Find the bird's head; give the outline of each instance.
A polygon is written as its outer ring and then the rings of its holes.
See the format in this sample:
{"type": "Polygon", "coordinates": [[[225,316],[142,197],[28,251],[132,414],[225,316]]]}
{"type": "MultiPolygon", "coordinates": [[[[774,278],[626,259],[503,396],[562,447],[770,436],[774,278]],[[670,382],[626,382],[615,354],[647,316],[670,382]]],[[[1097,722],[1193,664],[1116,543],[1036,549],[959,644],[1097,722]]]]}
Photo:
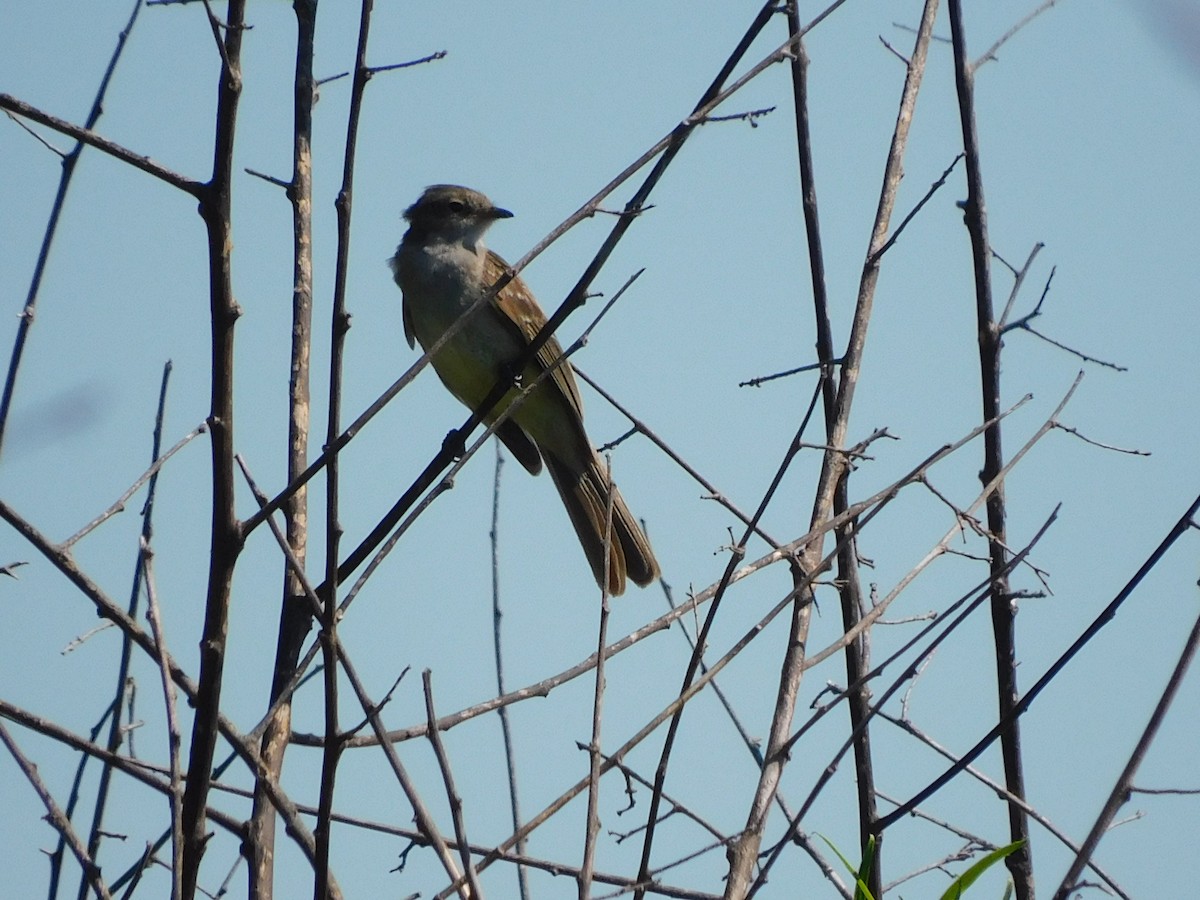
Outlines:
{"type": "Polygon", "coordinates": [[[492,223],[499,219],[508,218],[514,214],[505,209],[496,207],[484,193],[462,186],[441,184],[428,187],[417,201],[405,211],[404,218],[410,223],[410,237],[423,241],[438,240],[463,244],[473,250],[492,223]]]}

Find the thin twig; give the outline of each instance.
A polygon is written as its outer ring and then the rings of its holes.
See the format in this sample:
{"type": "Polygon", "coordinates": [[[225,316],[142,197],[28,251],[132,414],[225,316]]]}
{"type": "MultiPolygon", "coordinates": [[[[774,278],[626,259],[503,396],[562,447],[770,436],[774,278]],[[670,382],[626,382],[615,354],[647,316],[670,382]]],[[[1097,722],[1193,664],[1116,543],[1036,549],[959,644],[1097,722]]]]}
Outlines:
{"type": "MultiPolygon", "coordinates": [[[[1041,825],[1067,848],[1074,852],[1078,852],[1078,846],[1057,826],[1025,801],[1012,795],[1006,788],[973,766],[967,766],[963,770],[989,789],[1006,800],[1024,805],[1027,814],[1041,825]]],[[[878,716],[899,727],[951,762],[957,762],[957,757],[911,722],[902,707],[902,714],[899,718],[881,710],[878,716]]],[[[1126,900],[1132,900],[1128,893],[1122,889],[1110,875],[1092,861],[1088,865],[1108,886],[1116,895],[1126,900]]],[[[887,798],[891,802],[899,806],[899,801],[887,798]]]]}
{"type": "Polygon", "coordinates": [[[44,112],[38,108],[6,93],[0,93],[0,108],[45,126],[95,148],[197,198],[203,195],[206,185],[166,168],[147,157],[138,154],[99,135],[89,128],[78,126],[44,112]]]}
{"type": "Polygon", "coordinates": [[[1078,438],[1084,442],[1100,448],[1113,451],[1124,454],[1130,455],[1147,457],[1152,455],[1150,451],[1128,448],[1124,448],[1098,441],[1087,437],[1077,430],[1076,428],[1058,423],[1057,428],[1078,438]]]}
{"type": "MultiPolygon", "coordinates": [[[[994,417],[1001,403],[1001,323],[996,320],[993,302],[987,217],[974,91],[974,70],[968,58],[961,0],[948,0],[948,14],[951,28],[955,78],[968,191],[963,218],[970,238],[974,280],[982,413],[986,420],[994,417]]],[[[1015,626],[1015,611],[1007,575],[1007,506],[1002,484],[988,499],[986,513],[989,536],[989,568],[993,576],[991,611],[999,719],[1007,723],[1000,737],[1006,786],[1011,793],[1022,798],[1025,793],[1020,723],[1013,711],[1018,693],[1015,626]]],[[[1009,838],[1020,847],[1004,860],[1013,880],[1017,900],[1034,900],[1032,853],[1027,815],[1018,805],[1008,803],[1009,838]]],[[[1000,423],[985,432],[981,480],[990,481],[1005,467],[1000,423]]]]}
{"type": "Polygon", "coordinates": [[[179,900],[181,893],[180,879],[183,847],[182,820],[182,808],[183,786],[180,753],[182,738],[178,717],[175,688],[171,678],[164,631],[152,567],[153,553],[148,541],[143,537],[141,549],[141,556],[147,600],[147,615],[157,647],[160,676],[166,710],[170,782],[171,840],[172,848],[170,872],[172,877],[171,900],[179,900]]]}
{"type": "Polygon", "coordinates": [[[2,722],[0,722],[0,740],[8,749],[22,772],[42,801],[47,810],[49,822],[63,837],[82,869],[86,879],[101,900],[112,900],[111,895],[101,875],[100,870],[75,832],[69,820],[58,806],[38,773],[37,768],[21,751],[2,722]]]}
{"type": "Polygon", "coordinates": [[[875,251],[870,260],[871,264],[875,264],[897,241],[904,230],[920,211],[944,184],[964,155],[959,153],[938,179],[933,183],[922,198],[904,218],[882,247],[875,251]]]}
{"type": "MultiPolygon", "coordinates": [[[[1043,242],[1037,242],[1033,247],[1024,265],[1018,270],[1014,270],[1014,282],[1002,313],[998,321],[998,327],[1003,335],[1021,288],[1038,254],[1044,247],[1043,242]]],[[[1042,296],[1034,310],[1028,318],[1032,318],[1040,313],[1041,304],[1045,297],[1046,291],[1044,290],[1042,296]]],[[[1007,262],[992,250],[993,256],[1008,266],[1007,262]]],[[[1051,280],[1054,275],[1052,269],[1051,280]]]]}
{"type": "MultiPolygon", "coordinates": [[[[1038,696],[1082,649],[1115,617],[1120,608],[1144,579],[1157,565],[1179,537],[1195,526],[1194,517],[1200,508],[1200,494],[1189,507],[1138,570],[1105,608],[1020,699],[1008,714],[1014,717],[1023,714],[1038,696]]],[[[1007,725],[1002,718],[996,725],[945,772],[877,824],[881,831],[898,820],[938,790],[960,771],[971,763],[991,744],[1007,725]]]]}
{"type": "Polygon", "coordinates": [[[433,699],[431,670],[425,669],[422,673],[422,680],[427,721],[430,726],[427,735],[433,748],[445,788],[460,856],[467,881],[461,894],[465,900],[482,900],[483,896],[472,860],[463,813],[462,799],[456,787],[448,755],[436,725],[437,719],[433,699]]]}
{"type": "MultiPolygon", "coordinates": [[[[491,529],[489,533],[492,561],[493,641],[497,691],[497,697],[506,694],[503,660],[502,621],[503,616],[500,598],[499,518],[501,477],[505,460],[501,444],[496,440],[491,529]]],[[[497,709],[500,721],[505,758],[512,828],[515,833],[522,825],[517,782],[516,760],[507,705],[497,709]]],[[[529,900],[528,872],[525,866],[517,865],[517,875],[520,900],[529,900]]],[[[523,838],[516,845],[517,854],[524,856],[527,852],[527,841],[523,838]]]]}
{"type": "Polygon", "coordinates": [[[447,56],[447,51],[441,50],[413,60],[379,66],[371,67],[365,69],[368,78],[379,73],[398,70],[424,64],[443,59],[447,56]]]}
{"type": "Polygon", "coordinates": [[[999,38],[994,44],[970,66],[976,70],[985,63],[997,59],[996,54],[1000,47],[1038,16],[1056,4],[1059,0],[1045,0],[1042,4],[1024,17],[999,38]]]}
{"type": "MultiPolygon", "coordinates": [[[[916,676],[920,662],[954,632],[965,619],[989,597],[989,583],[985,582],[959,600],[959,604],[964,604],[961,612],[952,619],[943,617],[921,633],[931,630],[935,625],[942,626],[941,632],[918,654],[916,662],[910,664],[880,695],[878,701],[871,706],[866,717],[854,727],[829,764],[825,766],[809,794],[783,836],[772,849],[762,864],[758,875],[746,896],[753,897],[766,882],[768,873],[780,856],[784,848],[799,828],[804,816],[835,772],[841,759],[854,745],[856,733],[864,729],[894,693],[902,686],[916,676]]],[[[1057,507],[1020,554],[1027,555],[1058,516],[1057,507]]],[[[788,745],[789,750],[807,727],[792,737],[788,745]]],[[[1015,558],[1009,561],[1010,570],[1017,564],[1015,558]]],[[[880,667],[866,676],[871,677],[879,673],[880,667]]],[[[873,827],[880,828],[881,819],[873,823],[873,827]]],[[[851,690],[856,686],[852,685],[847,690],[851,690]]]]}
{"type": "MultiPolygon", "coordinates": [[[[578,893],[580,900],[589,900],[591,891],[597,843],[600,828],[599,811],[601,767],[602,762],[601,741],[604,696],[606,687],[606,670],[604,649],[607,645],[608,624],[611,608],[607,582],[601,589],[593,699],[591,739],[588,745],[589,766],[585,837],[578,893]]],[[[607,483],[603,558],[601,572],[609,571],[613,535],[612,524],[613,505],[615,488],[611,476],[611,457],[606,462],[605,478],[607,483]]]]}
{"type": "Polygon", "coordinates": [[[1054,900],[1065,900],[1074,889],[1084,867],[1088,864],[1105,832],[1111,827],[1117,811],[1127,802],[1132,782],[1173,702],[1200,643],[1200,616],[1193,625],[1175,666],[1146,726],[1120,775],[1117,779],[1102,810],[1055,893],[1054,900]]]}
{"type": "MultiPolygon", "coordinates": [[[[114,503],[60,544],[62,549],[69,551],[75,544],[110,518],[123,511],[128,500],[144,485],[155,480],[159,472],[169,459],[194,439],[208,430],[206,424],[202,423],[182,438],[164,454],[156,456],[152,463],[114,503]]],[[[166,365],[166,372],[169,373],[171,366],[170,361],[166,365]]]]}
{"type": "MultiPolygon", "coordinates": [[[[824,536],[846,522],[858,517],[860,530],[872,515],[897,496],[904,487],[918,483],[931,467],[946,459],[979,436],[986,427],[986,423],[976,427],[961,438],[940,448],[923,460],[912,470],[869,497],[853,504],[843,513],[821,523],[800,537],[739,568],[729,582],[737,583],[770,566],[792,558],[810,544],[819,543],[824,536]]],[[[553,689],[590,671],[596,664],[596,653],[581,662],[551,677],[444,717],[438,723],[440,729],[446,730],[503,706],[535,697],[546,697],[553,689]]],[[[605,649],[605,656],[610,657],[658,632],[712,600],[718,588],[719,582],[697,593],[670,611],[634,630],[605,649]]],[[[421,724],[387,733],[387,740],[397,742],[422,737],[427,726],[421,724]]],[[[811,658],[808,664],[815,665],[845,646],[839,640],[811,658]]],[[[294,742],[309,746],[321,746],[321,739],[311,735],[295,734],[294,742]]],[[[355,738],[346,742],[348,747],[374,745],[375,738],[355,738]]],[[[1008,415],[1029,401],[1027,396],[1004,414],[1008,415]]],[[[820,573],[829,562],[827,558],[814,568],[820,573]]],[[[869,615],[860,624],[865,626],[876,620],[869,615]]],[[[853,640],[857,635],[856,631],[842,638],[853,640]]],[[[1019,453],[1010,463],[1010,468],[1020,457],[1019,453]]],[[[0,516],[6,508],[0,500],[0,516]]],[[[1041,434],[1026,444],[1031,447],[1041,434]]],[[[787,603],[795,597],[789,592],[787,603]]],[[[872,615],[882,615],[882,609],[872,615]]]]}
{"type": "MultiPolygon", "coordinates": [[[[95,608],[98,615],[111,621],[132,638],[133,642],[153,660],[158,660],[158,650],[153,640],[121,606],[113,601],[75,561],[70,553],[61,549],[4,501],[0,499],[0,516],[61,572],[95,608]]],[[[308,859],[313,860],[314,844],[312,834],[298,817],[296,806],[275,780],[268,780],[267,785],[272,804],[287,826],[287,832],[308,859]]],[[[218,713],[217,723],[221,734],[252,773],[262,772],[261,762],[253,746],[223,714],[218,713]]],[[[168,664],[174,682],[193,703],[199,688],[177,662],[168,655],[168,664]]]]}
{"type": "Polygon", "coordinates": [[[761,108],[740,113],[724,115],[710,115],[704,118],[702,124],[732,121],[745,121],[753,128],[757,127],[757,119],[768,115],[775,111],[776,107],[771,105],[771,107],[761,108]]]}
{"type": "MultiPolygon", "coordinates": [[[[55,153],[63,158],[58,185],[32,277],[23,306],[0,402],[0,447],[2,447],[18,373],[29,331],[34,323],[40,288],[70,184],[84,145],[78,138],[70,151],[65,153],[55,149],[9,110],[9,117],[55,153]]],[[[110,83],[141,9],[141,0],[135,0],[130,16],[119,36],[85,122],[85,129],[92,130],[103,113],[105,99],[110,83]]]]}
{"type": "Polygon", "coordinates": [[[1128,367],[1107,361],[1084,353],[1055,340],[1035,329],[1026,322],[1017,323],[1014,327],[1022,329],[1046,342],[1075,356],[1086,362],[1093,363],[1120,372],[1128,371],[1128,367]]]}
{"type": "MultiPolygon", "coordinates": [[[[144,548],[148,546],[153,534],[153,513],[157,491],[158,472],[165,460],[191,439],[187,436],[165,455],[161,455],[162,438],[165,425],[166,401],[172,365],[168,359],[163,368],[151,442],[151,468],[119,502],[121,506],[142,483],[148,483],[146,499],[143,505],[139,550],[136,558],[127,608],[129,619],[136,619],[144,580],[144,548]]],[[[107,746],[114,754],[120,747],[124,738],[121,717],[121,703],[131,691],[130,671],[132,662],[133,638],[127,633],[122,633],[121,657],[118,661],[107,746]]],[[[88,838],[88,853],[94,859],[98,859],[103,838],[103,823],[107,808],[113,772],[112,766],[106,763],[101,770],[88,838]]],[[[62,545],[66,550],[83,533],[62,545]]],[[[82,881],[78,892],[82,895],[87,887],[82,881]]],[[[161,647],[160,652],[156,661],[162,660],[161,647]]]]}

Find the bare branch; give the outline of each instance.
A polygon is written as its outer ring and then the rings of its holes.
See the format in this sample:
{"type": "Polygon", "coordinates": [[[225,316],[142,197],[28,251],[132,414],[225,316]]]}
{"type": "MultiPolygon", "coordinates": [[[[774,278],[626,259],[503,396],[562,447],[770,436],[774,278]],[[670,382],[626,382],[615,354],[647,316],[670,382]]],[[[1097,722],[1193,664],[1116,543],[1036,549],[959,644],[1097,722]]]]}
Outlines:
{"type": "Polygon", "coordinates": [[[67,818],[57,804],[37,772],[37,768],[21,751],[12,738],[4,724],[0,722],[0,742],[4,743],[16,762],[19,768],[42,801],[47,810],[49,822],[64,838],[96,894],[102,900],[112,900],[111,895],[101,876],[100,869],[89,855],[85,847],[67,818]]]}
{"type": "Polygon", "coordinates": [[[201,197],[206,189],[206,185],[170,170],[147,157],[140,155],[97,134],[89,128],[78,126],[44,112],[36,107],[6,93],[0,93],[0,108],[43,125],[99,150],[197,198],[201,197]]]}

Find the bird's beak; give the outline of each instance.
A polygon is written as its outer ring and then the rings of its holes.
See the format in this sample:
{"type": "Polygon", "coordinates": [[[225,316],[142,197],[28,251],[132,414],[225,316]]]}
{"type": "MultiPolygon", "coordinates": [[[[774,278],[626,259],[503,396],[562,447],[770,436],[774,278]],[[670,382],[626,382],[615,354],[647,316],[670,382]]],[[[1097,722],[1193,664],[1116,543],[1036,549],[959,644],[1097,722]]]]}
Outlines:
{"type": "Polygon", "coordinates": [[[509,210],[497,207],[492,207],[490,211],[490,216],[494,219],[504,219],[513,217],[514,214],[509,210]]]}

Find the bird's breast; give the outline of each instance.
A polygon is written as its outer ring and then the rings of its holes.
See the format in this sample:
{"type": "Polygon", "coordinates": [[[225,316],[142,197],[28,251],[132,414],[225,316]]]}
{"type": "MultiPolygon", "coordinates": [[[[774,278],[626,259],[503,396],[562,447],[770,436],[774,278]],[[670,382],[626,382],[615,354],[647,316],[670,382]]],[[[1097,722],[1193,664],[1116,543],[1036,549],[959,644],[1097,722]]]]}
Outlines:
{"type": "MultiPolygon", "coordinates": [[[[415,339],[427,350],[466,313],[490,285],[484,280],[485,251],[473,252],[462,246],[435,245],[422,247],[402,247],[394,261],[395,278],[403,293],[406,319],[415,339]]],[[[432,359],[433,366],[449,389],[468,406],[478,405],[494,386],[504,366],[515,360],[521,351],[511,328],[498,320],[498,312],[489,305],[474,312],[432,359]]]]}

